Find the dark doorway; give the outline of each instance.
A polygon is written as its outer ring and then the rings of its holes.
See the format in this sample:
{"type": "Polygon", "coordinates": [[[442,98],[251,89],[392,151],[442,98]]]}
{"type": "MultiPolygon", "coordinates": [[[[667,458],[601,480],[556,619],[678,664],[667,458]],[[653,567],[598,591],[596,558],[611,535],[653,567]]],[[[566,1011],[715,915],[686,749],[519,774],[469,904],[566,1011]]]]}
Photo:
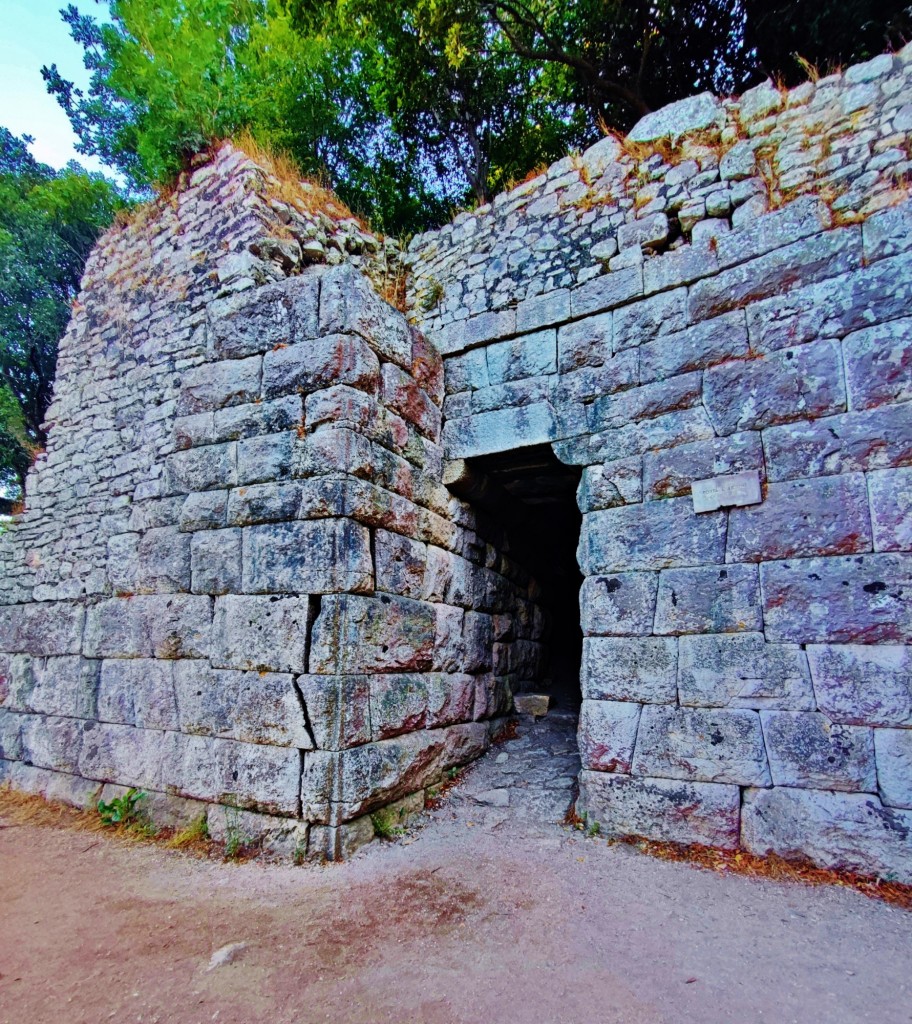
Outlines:
{"type": "Polygon", "coordinates": [[[580,622],[579,593],[583,578],[576,557],[582,519],[575,497],[582,470],[559,462],[549,444],[469,459],[461,466],[461,479],[450,483],[451,489],[484,510],[502,526],[507,538],[508,552],[541,586],[540,602],[549,620],[546,634],[547,652],[543,679],[536,684],[539,692],[549,693],[556,709],[578,711],[581,699],[580,684],[582,637],[580,622]]]}

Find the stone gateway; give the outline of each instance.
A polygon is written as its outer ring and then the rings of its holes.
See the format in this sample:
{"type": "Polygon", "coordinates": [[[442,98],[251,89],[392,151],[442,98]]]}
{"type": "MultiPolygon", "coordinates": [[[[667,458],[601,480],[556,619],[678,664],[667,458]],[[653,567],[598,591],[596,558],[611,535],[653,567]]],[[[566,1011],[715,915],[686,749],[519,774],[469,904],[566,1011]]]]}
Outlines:
{"type": "Polygon", "coordinates": [[[26,507],[0,539],[0,778],[18,789],[85,804],[130,785],[145,790],[155,820],[173,824],[205,813],[216,836],[232,821],[279,853],[340,859],[373,837],[376,810],[414,811],[450,770],[482,754],[511,715],[514,694],[533,690],[580,707],[579,807],[607,833],[771,852],[912,883],[912,140],[912,47],[786,92],[765,84],[732,101],[701,95],[644,118],[624,141],[611,136],[399,251],[304,185],[297,199],[266,169],[226,143],[132,222],[111,228],[91,257],[60,353],[47,447],[28,478],[26,507]],[[406,275],[406,313],[384,301],[406,275]]]}

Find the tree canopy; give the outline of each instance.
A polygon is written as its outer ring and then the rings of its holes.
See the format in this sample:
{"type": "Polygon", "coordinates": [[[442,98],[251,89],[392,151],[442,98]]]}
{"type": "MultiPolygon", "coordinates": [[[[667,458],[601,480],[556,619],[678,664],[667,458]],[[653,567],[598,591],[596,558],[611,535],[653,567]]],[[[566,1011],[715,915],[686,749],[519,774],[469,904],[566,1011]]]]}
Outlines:
{"type": "Polygon", "coordinates": [[[50,401],[58,341],[66,326],[88,253],[123,201],[114,185],[98,174],[88,174],[74,164],[59,172],[34,160],[27,148],[31,138],[15,136],[0,126],[0,487],[21,486],[35,450],[43,446],[44,436],[41,425],[50,401]]]}

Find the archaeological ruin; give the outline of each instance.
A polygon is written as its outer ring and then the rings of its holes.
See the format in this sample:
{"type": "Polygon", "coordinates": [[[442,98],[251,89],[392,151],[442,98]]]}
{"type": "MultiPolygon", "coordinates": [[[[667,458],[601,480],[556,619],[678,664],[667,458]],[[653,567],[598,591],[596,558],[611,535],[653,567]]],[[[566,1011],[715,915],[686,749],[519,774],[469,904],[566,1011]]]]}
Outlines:
{"type": "Polygon", "coordinates": [[[808,858],[816,863],[912,883],[912,46],[785,92],[768,82],[733,100],[701,94],[644,117],[625,139],[608,137],[402,249],[374,235],[317,188],[291,185],[228,143],[197,162],[174,191],[109,231],[93,253],[60,351],[47,448],[30,472],[24,509],[0,539],[0,780],[17,789],[86,806],[130,786],[144,790],[154,820],[174,824],[204,813],[215,836],[233,820],[275,854],[342,859],[373,837],[372,812],[420,810],[427,789],[484,752],[511,717],[515,693],[549,692],[558,707],[579,707],[579,808],[602,832],[808,858]]]}

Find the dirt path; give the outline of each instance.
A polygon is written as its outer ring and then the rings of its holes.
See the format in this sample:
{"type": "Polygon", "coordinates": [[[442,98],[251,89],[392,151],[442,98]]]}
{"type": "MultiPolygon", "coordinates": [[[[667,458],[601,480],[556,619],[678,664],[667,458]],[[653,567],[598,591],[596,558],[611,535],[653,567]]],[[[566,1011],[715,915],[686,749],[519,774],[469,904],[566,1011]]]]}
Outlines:
{"type": "Polygon", "coordinates": [[[480,1022],[648,1024],[907,1022],[912,1021],[912,914],[838,888],[813,888],[718,875],[654,859],[546,822],[566,803],[570,791],[544,766],[572,768],[573,750],[563,746],[558,722],[545,734],[494,750],[420,830],[404,842],[377,844],[348,864],[319,869],[199,861],[149,846],[127,846],[70,828],[0,827],[0,1022],[14,1024],[132,1022],[252,1024],[480,1022]],[[212,954],[230,943],[246,943],[229,963],[207,971],[212,954]],[[491,793],[507,789],[508,805],[491,793]]]}

